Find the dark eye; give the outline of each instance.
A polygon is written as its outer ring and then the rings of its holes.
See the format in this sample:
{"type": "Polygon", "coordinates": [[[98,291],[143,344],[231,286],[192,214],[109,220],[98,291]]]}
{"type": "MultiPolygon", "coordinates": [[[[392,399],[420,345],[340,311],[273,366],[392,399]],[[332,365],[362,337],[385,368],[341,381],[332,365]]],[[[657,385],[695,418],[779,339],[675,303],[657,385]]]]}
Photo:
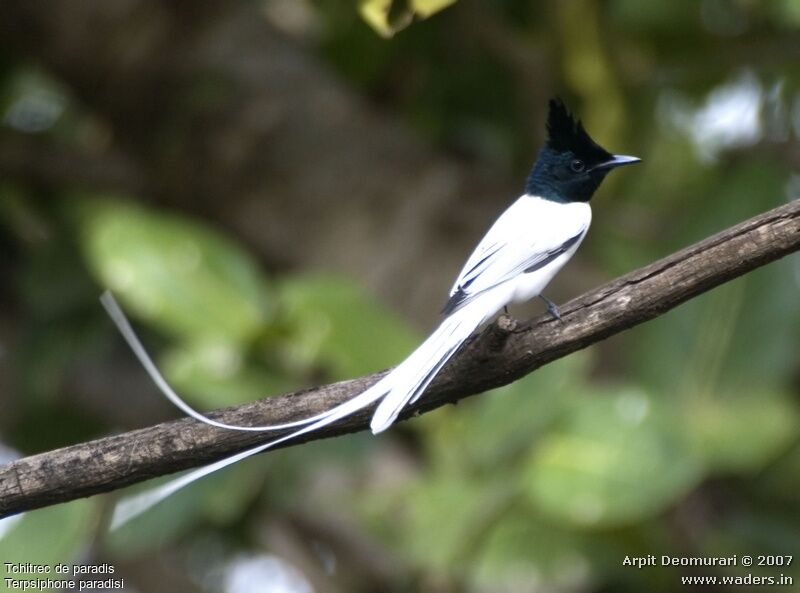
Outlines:
{"type": "Polygon", "coordinates": [[[570,162],[570,168],[573,172],[578,173],[583,172],[585,168],[585,164],[581,159],[575,159],[570,162]]]}

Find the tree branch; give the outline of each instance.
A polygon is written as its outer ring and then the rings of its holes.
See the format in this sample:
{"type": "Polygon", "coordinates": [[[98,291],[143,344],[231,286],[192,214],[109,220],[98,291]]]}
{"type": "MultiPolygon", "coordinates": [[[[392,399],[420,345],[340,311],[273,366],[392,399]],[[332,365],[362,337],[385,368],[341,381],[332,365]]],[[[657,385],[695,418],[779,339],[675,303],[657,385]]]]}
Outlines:
{"type": "MultiPolygon", "coordinates": [[[[652,264],[610,282],[562,306],[563,324],[544,317],[523,324],[504,317],[474,337],[437,377],[420,402],[403,414],[405,418],[513,381],[543,365],[666,312],[681,303],[727,281],[800,249],[800,200],[795,200],[744,222],[652,264]]],[[[24,458],[0,467],[0,517],[111,490],[179,470],[199,466],[275,437],[278,433],[244,433],[216,429],[189,419],[181,419],[24,458]]],[[[216,412],[211,416],[229,423],[275,424],[303,418],[327,409],[359,393],[386,372],[270,398],[216,412]]],[[[371,411],[367,409],[321,430],[285,444],[290,445],[367,429],[371,411]]]]}

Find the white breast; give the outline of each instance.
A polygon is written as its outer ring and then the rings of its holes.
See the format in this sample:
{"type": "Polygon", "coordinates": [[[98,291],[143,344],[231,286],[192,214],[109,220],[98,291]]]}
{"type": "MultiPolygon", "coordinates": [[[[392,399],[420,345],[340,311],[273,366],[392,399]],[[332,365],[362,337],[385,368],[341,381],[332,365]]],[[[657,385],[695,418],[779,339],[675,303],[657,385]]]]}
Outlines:
{"type": "Polygon", "coordinates": [[[528,197],[534,203],[531,214],[536,216],[537,222],[531,225],[530,233],[534,236],[537,245],[558,246],[580,233],[579,239],[564,253],[538,270],[518,275],[510,284],[514,285],[509,287],[509,302],[524,302],[538,296],[566,263],[570,260],[587,234],[591,221],[591,207],[586,203],[579,202],[562,204],[533,197],[528,197]]]}

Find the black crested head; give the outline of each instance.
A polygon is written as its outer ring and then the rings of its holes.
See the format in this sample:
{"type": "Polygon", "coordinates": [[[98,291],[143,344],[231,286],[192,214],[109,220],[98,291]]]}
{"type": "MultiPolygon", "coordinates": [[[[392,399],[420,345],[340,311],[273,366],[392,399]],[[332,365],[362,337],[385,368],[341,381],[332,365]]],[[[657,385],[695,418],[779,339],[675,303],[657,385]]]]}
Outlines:
{"type": "Polygon", "coordinates": [[[593,140],[585,130],[581,121],[574,118],[560,98],[554,98],[549,101],[549,111],[546,125],[548,137],[547,146],[557,152],[565,152],[570,151],[574,154],[586,160],[592,160],[599,161],[608,160],[612,155],[593,140]]]}
{"type": "Polygon", "coordinates": [[[547,123],[547,139],[528,178],[525,189],[525,193],[560,202],[588,201],[610,170],[618,166],[640,161],[636,157],[615,156],[599,145],[588,135],[581,122],[572,116],[560,98],[550,99],[547,123]]]}

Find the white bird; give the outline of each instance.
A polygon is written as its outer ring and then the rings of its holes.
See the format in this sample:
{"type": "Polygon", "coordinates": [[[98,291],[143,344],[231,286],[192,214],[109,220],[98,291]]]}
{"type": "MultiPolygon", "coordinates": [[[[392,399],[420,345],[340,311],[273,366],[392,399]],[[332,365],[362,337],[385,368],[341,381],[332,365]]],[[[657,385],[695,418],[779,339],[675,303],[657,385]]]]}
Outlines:
{"type": "Polygon", "coordinates": [[[162,486],[121,501],[116,507],[111,528],[119,526],[195,480],[276,445],[319,429],[378,402],[370,424],[373,434],[386,430],[406,407],[421,397],[430,383],[477,327],[494,316],[505,305],[541,297],[553,316],[560,318],[557,307],[542,295],[542,291],[573,255],[585,237],[591,222],[590,199],[608,172],[618,166],[639,162],[639,158],[611,154],[592,140],[579,121],[575,120],[560,100],[550,100],[547,124],[547,139],[526,182],[525,191],[494,223],[468,259],[452,288],[443,312],[446,316],[437,329],[407,358],[367,390],[347,401],[324,412],[299,421],[267,426],[238,426],[216,421],[191,408],[169,385],[150,358],[111,294],[106,291],[101,301],[140,361],[164,395],[189,416],[218,428],[247,431],[294,430],[285,435],[188,473],[162,486]]]}

